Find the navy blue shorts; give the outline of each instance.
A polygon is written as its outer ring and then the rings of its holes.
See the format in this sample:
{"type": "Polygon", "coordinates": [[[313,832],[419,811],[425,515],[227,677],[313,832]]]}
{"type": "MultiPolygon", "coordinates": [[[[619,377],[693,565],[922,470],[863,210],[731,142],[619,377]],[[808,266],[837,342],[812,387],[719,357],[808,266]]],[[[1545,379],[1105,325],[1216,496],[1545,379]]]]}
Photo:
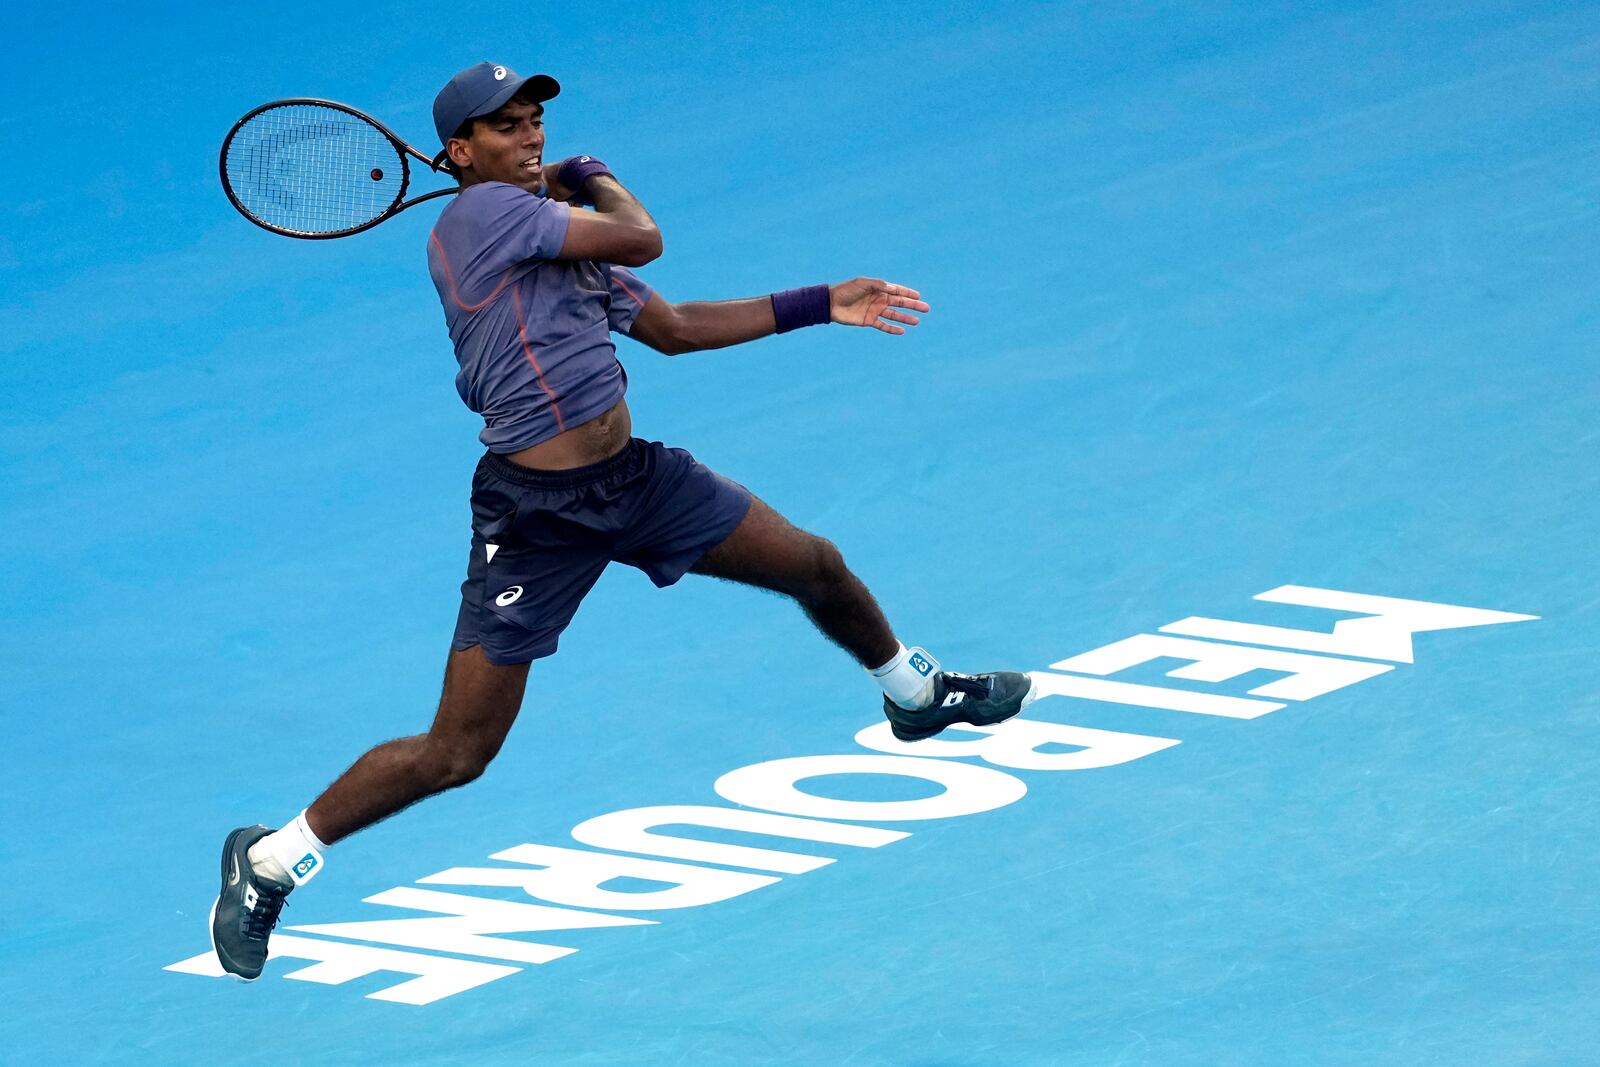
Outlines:
{"type": "Polygon", "coordinates": [[[486,453],[475,471],[472,493],[473,533],[471,555],[452,648],[458,651],[478,644],[493,664],[523,663],[552,654],[579,605],[609,563],[615,560],[641,569],[659,588],[674,584],[708,550],[723,541],[743,519],[753,498],[747,489],[699,464],[687,451],[633,438],[619,453],[597,464],[568,470],[542,471],[520,466],[495,453],[486,453]]]}

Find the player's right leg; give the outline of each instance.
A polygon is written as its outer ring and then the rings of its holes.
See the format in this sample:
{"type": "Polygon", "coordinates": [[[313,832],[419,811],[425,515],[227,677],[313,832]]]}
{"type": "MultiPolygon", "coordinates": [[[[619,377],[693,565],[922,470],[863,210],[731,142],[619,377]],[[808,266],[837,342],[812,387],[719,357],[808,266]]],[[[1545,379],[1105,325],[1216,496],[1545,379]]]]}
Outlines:
{"type": "Polygon", "coordinates": [[[428,732],[385,742],[363,755],[307,809],[307,820],[319,840],[330,845],[422,799],[477,779],[500,750],[521,706],[530,664],[526,662],[501,665],[490,662],[479,645],[450,653],[440,705],[428,732]]]}
{"type": "Polygon", "coordinates": [[[614,481],[630,478],[636,456],[630,451],[585,468],[547,473],[521,468],[502,457],[486,454],[475,473],[472,492],[473,538],[456,631],[437,715],[427,733],[386,742],[363,755],[302,814],[277,831],[255,826],[234,831],[227,840],[222,863],[222,891],[212,917],[212,940],[225,970],[244,978],[258,977],[267,957],[267,940],[288,892],[320,871],[325,847],[423,798],[477,778],[496,755],[520,708],[530,661],[554,653],[558,638],[609,561],[611,534],[607,503],[614,481]]]}
{"type": "Polygon", "coordinates": [[[478,645],[450,653],[441,702],[433,723],[427,733],[389,741],[364,754],[297,819],[276,833],[263,826],[235,829],[223,847],[220,894],[211,914],[212,943],[225,970],[247,980],[258,977],[266,961],[268,939],[289,892],[318,871],[323,848],[426,797],[476,779],[497,754],[521,706],[529,663],[492,664],[478,645]]]}

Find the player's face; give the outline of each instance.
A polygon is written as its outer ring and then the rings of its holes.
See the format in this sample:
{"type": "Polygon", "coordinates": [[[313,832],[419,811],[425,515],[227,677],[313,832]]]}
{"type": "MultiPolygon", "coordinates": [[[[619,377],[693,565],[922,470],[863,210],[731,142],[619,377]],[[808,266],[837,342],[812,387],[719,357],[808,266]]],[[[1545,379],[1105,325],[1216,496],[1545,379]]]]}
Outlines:
{"type": "Polygon", "coordinates": [[[496,111],[476,121],[471,137],[465,143],[472,173],[480,181],[500,181],[535,192],[540,186],[542,157],[545,139],[542,105],[514,99],[496,111]]]}

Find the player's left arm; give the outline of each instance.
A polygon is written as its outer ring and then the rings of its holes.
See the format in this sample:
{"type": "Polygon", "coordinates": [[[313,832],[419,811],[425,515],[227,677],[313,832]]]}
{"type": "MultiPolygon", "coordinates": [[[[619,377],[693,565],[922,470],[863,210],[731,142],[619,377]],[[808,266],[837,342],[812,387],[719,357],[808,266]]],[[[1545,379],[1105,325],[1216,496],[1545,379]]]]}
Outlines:
{"type": "MultiPolygon", "coordinates": [[[[668,355],[719,348],[754,340],[777,333],[778,318],[772,296],[716,301],[700,301],[675,304],[653,292],[631,326],[630,336],[668,355]]],[[[926,313],[931,309],[916,290],[879,279],[862,277],[827,287],[828,322],[873,328],[896,336],[920,321],[912,312],[926,313]]]]}

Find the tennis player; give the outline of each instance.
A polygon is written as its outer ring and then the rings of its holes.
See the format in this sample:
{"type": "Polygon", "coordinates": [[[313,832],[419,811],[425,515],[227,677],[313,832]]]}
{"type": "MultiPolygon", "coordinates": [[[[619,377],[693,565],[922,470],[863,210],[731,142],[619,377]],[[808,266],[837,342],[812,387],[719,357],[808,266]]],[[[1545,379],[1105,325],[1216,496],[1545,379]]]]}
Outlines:
{"type": "Polygon", "coordinates": [[[899,642],[873,597],[829,541],[797,529],[745,488],[698,463],[687,451],[632,437],[624,374],[611,335],[618,331],[668,355],[717,348],[829,322],[901,334],[929,309],[914,289],[866,277],[745,299],[673,304],[631,272],[662,253],[662,237],[650,214],[600,160],[587,155],[545,162],[544,104],[560,93],[556,80],[484,62],[457,73],[433,102],[435,127],[463,190],[442,213],[428,241],[428,259],[460,368],[455,380],[461,398],[486,421],[471,494],[473,536],[462,601],[436,717],[426,734],[388,741],[367,752],[284,828],[240,827],[227,836],[222,858],[222,888],[211,917],[212,941],[225,970],[247,980],[260,976],[270,937],[288,893],[318,874],[328,846],[426,797],[477,779],[497,753],[520,709],[530,662],[552,654],[581,601],[611,561],[635,566],[662,588],[692,572],[777,591],[794,599],[823,633],[857,660],[881,688],[894,736],[908,742],[932,736],[952,723],[993,724],[1014,716],[1031,698],[1031,679],[1014,671],[967,675],[942,670],[933,655],[899,642]]]}

